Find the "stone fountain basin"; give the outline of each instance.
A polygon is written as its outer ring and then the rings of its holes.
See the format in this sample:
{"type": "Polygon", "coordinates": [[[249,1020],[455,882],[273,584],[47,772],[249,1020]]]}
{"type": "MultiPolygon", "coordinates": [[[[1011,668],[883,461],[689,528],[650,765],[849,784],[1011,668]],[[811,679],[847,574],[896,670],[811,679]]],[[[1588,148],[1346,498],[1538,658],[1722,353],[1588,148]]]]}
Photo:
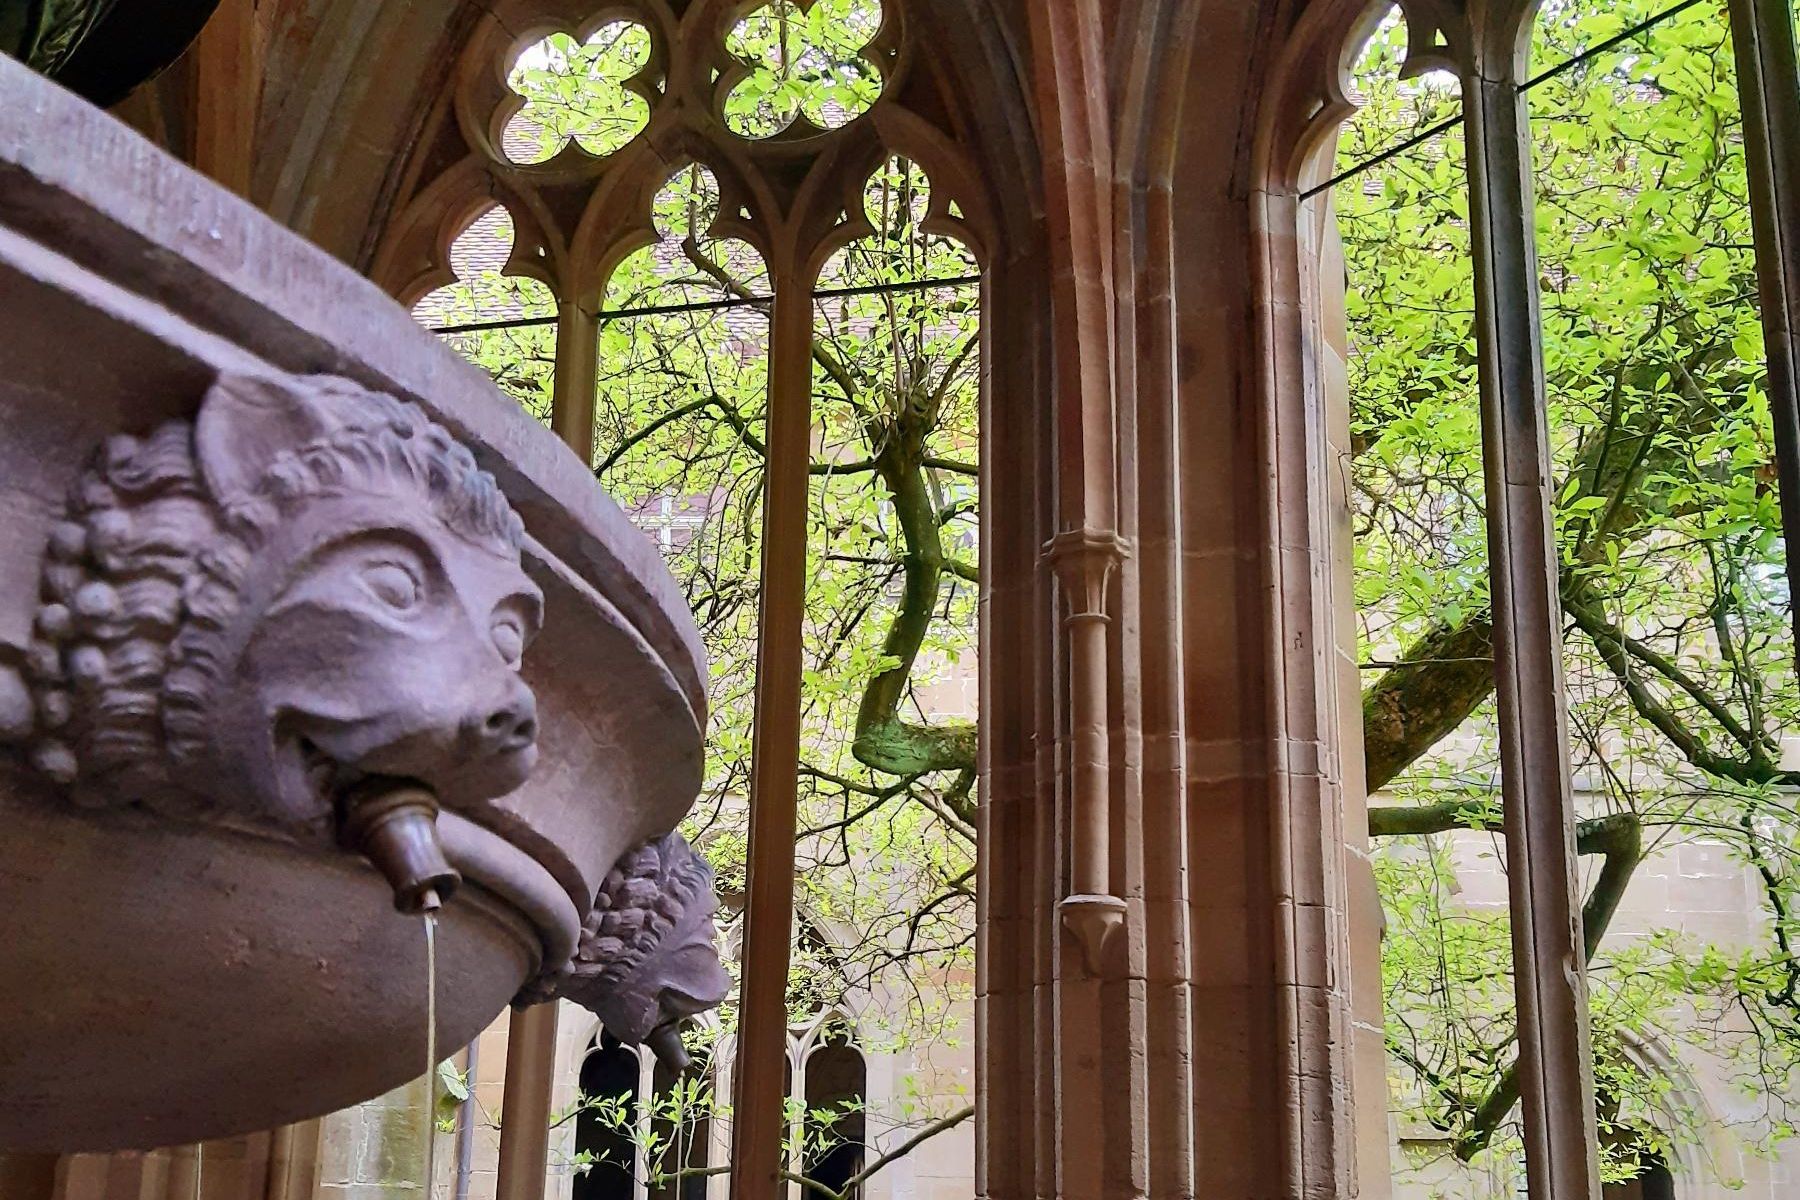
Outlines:
{"type": "MultiPolygon", "coordinates": [[[[530,977],[565,960],[604,875],[622,851],[675,826],[701,783],[706,670],[696,629],[656,550],[597,488],[586,463],[362,278],[163,154],[111,118],[0,56],[0,454],[0,656],[26,647],[47,533],[83,463],[105,437],[192,416],[221,371],[335,373],[418,404],[491,471],[526,524],[525,568],[545,594],[545,626],[523,669],[540,707],[539,766],[521,790],[441,817],[447,854],[468,880],[441,914],[440,1046],[445,1056],[492,1020],[530,977]]],[[[95,1150],[185,1142],[265,1128],[369,1098],[424,1073],[425,991],[421,924],[394,912],[387,886],[359,856],[338,848],[127,811],[77,810],[10,758],[0,782],[0,1148],[95,1150]]]]}
{"type": "MultiPolygon", "coordinates": [[[[56,915],[57,920],[9,922],[0,1003],[10,1033],[0,1044],[0,1123],[8,1149],[147,1148],[273,1126],[352,1104],[425,1072],[426,982],[422,919],[396,913],[385,883],[349,855],[325,859],[272,839],[169,824],[129,811],[71,818],[15,796],[0,802],[8,837],[0,845],[0,912],[56,915]]],[[[538,932],[513,895],[518,882],[468,880],[439,919],[438,1047],[445,1058],[488,1025],[541,960],[538,932]]],[[[559,894],[545,873],[537,902],[559,894]]]]}

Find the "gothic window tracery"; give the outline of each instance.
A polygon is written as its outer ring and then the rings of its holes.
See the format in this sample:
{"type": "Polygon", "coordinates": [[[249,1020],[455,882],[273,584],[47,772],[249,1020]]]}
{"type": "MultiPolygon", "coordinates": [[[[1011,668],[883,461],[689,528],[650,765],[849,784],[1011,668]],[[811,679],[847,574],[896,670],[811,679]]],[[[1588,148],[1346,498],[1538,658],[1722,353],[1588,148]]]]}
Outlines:
{"type": "Polygon", "coordinates": [[[580,1064],[580,1089],[583,1096],[596,1102],[578,1114],[575,1147],[585,1167],[573,1183],[573,1200],[640,1200],[637,1186],[638,1150],[629,1132],[637,1126],[640,1116],[642,1061],[639,1051],[622,1045],[609,1034],[599,1033],[580,1064]]]}
{"type": "MultiPolygon", "coordinates": [[[[451,271],[437,233],[478,197],[500,198],[516,229],[511,265],[545,281],[552,300],[521,326],[552,395],[548,420],[667,555],[702,628],[713,670],[709,779],[690,834],[711,846],[723,888],[745,890],[750,912],[742,1017],[723,1079],[736,1095],[735,1139],[755,1147],[754,1171],[770,1170],[782,1138],[776,1051],[786,1044],[789,965],[784,872],[817,873],[839,919],[863,932],[849,974],[940,977],[966,989],[973,920],[974,654],[979,541],[980,278],[992,204],[966,150],[947,76],[919,58],[904,4],[894,0],[598,5],[585,19],[547,0],[500,0],[472,32],[420,145],[374,264],[376,277],[408,300],[424,295],[451,271]],[[893,803],[869,808],[856,798],[887,789],[893,803]]],[[[441,327],[472,323],[432,302],[419,311],[441,327]]]]}
{"type": "Polygon", "coordinates": [[[867,1101],[867,1065],[846,1027],[840,1022],[830,1028],[805,1057],[805,1113],[802,1131],[802,1173],[841,1193],[864,1166],[866,1148],[864,1108],[867,1101]]]}
{"type": "MultiPolygon", "coordinates": [[[[688,1024],[683,1037],[694,1063],[678,1076],[646,1048],[625,1046],[596,1024],[579,1063],[575,1137],[572,1143],[575,1200],[722,1200],[728,1180],[716,1170],[728,1160],[732,1119],[729,1099],[738,1045],[728,1015],[736,1000],[727,1001],[725,1021],[712,1014],[688,1024]]],[[[812,920],[802,916],[793,957],[802,968],[791,981],[781,1097],[783,1169],[839,1189],[860,1169],[870,1149],[872,1117],[888,1129],[896,1097],[875,1085],[861,1011],[871,998],[852,986],[844,973],[843,949],[812,920]]],[[[733,969],[741,970],[742,918],[730,923],[721,934],[733,969]]],[[[803,1200],[808,1189],[790,1182],[788,1200],[803,1200]]]]}
{"type": "Polygon", "coordinates": [[[449,244],[447,267],[454,280],[432,289],[412,304],[413,317],[426,327],[456,331],[444,335],[453,347],[492,374],[495,382],[537,418],[548,421],[552,395],[555,300],[544,282],[510,269],[517,237],[512,215],[504,205],[490,205],[473,217],[449,244]]]}

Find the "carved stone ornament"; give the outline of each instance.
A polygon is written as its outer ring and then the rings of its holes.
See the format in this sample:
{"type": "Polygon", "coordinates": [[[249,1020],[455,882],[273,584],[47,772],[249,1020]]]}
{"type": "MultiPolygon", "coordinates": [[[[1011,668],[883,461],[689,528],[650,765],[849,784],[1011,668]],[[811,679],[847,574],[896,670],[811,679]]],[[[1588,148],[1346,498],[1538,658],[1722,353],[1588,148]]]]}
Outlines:
{"type": "Polygon", "coordinates": [[[535,699],[518,675],[521,656],[541,623],[542,598],[521,567],[522,522],[466,449],[414,406],[338,377],[224,375],[210,388],[195,421],[170,421],[146,436],[113,435],[98,450],[49,537],[34,632],[22,668],[32,712],[13,729],[33,766],[84,807],[138,805],[167,815],[214,820],[305,838],[329,835],[340,799],[372,776],[420,784],[447,807],[502,795],[523,784],[537,757],[535,699]]]}
{"type": "Polygon", "coordinates": [[[681,1021],[720,1004],[731,983],[718,954],[714,916],[716,905],[711,865],[674,832],[628,851],[609,873],[583,926],[579,950],[564,971],[533,986],[519,1001],[528,1004],[567,998],[597,1014],[606,1029],[626,1045],[649,1044],[666,1063],[679,1070],[687,1066],[679,1035],[681,1021]]]}
{"type": "MultiPolygon", "coordinates": [[[[621,855],[679,825],[703,782],[708,669],[698,628],[659,550],[599,488],[588,463],[367,279],[158,150],[118,121],[0,53],[0,446],[0,1002],[0,1152],[97,1152],[179,1145],[279,1127],[374,1098],[420,1075],[432,1023],[439,1046],[465,1045],[534,980],[560,974],[581,945],[584,919],[621,855]]],[[[131,6],[174,21],[177,4],[131,6]]]]}

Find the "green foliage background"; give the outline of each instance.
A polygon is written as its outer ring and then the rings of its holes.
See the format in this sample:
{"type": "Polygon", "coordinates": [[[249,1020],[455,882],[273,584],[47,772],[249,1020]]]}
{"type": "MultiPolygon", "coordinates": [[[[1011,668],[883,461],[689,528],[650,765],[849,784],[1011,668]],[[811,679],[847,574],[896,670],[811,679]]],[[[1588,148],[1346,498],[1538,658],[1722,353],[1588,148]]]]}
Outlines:
{"type": "MultiPolygon", "coordinates": [[[[1531,90],[1539,268],[1555,479],[1572,757],[1579,794],[1592,936],[1648,856],[1671,859],[1682,845],[1724,845],[1757,883],[1747,940],[1655,927],[1598,938],[1589,974],[1608,1177],[1635,1175],[1643,1156],[1690,1150],[1703,1133],[1670,1079],[1644,1067],[1645,1043],[1730,1077],[1754,1116],[1736,1132],[1766,1150],[1790,1133],[1786,1100],[1800,1043],[1791,942],[1796,821],[1783,741],[1799,717],[1739,106],[1724,4],[1703,3],[1531,90]]],[[[1520,1141],[1508,1088],[1515,1059],[1509,944],[1504,910],[1459,902],[1456,872],[1498,855],[1497,741],[1484,656],[1491,654],[1464,153],[1460,126],[1334,189],[1347,262],[1357,561],[1371,783],[1395,802],[1371,813],[1388,928],[1383,961],[1396,1101],[1404,1123],[1442,1131],[1455,1153],[1510,1187],[1520,1141]]],[[[1380,27],[1355,73],[1364,104],[1340,142],[1341,170],[1459,110],[1454,79],[1397,80],[1406,29],[1392,18],[1380,27]]],[[[1560,64],[1667,5],[1549,0],[1541,13],[1533,69],[1560,64]]]]}
{"type": "MultiPolygon", "coordinates": [[[[814,464],[809,514],[800,861],[803,923],[789,989],[796,1018],[879,993],[864,1033],[897,1041],[956,1038],[948,1011],[967,992],[972,973],[974,774],[973,657],[976,639],[979,311],[970,283],[874,292],[888,285],[971,278],[978,268],[959,242],[925,227],[931,183],[915,165],[894,158],[868,180],[861,213],[875,233],[852,241],[820,271],[814,327],[814,464]]],[[[609,318],[600,326],[595,476],[662,547],[698,620],[711,661],[713,697],[708,787],[688,831],[715,862],[728,903],[742,885],[761,564],[770,282],[755,248],[713,234],[718,191],[709,169],[697,162],[676,170],[654,200],[657,242],[630,255],[613,271],[601,305],[609,313],[688,306],[688,310],[609,318]]],[[[746,66],[726,98],[727,125],[747,137],[771,136],[799,118],[826,129],[855,118],[879,96],[880,76],[861,53],[880,25],[880,7],[865,0],[822,0],[805,11],[780,1],[745,15],[727,41],[746,66]]],[[[618,150],[647,120],[649,37],[641,26],[616,20],[580,43],[559,33],[526,50],[508,78],[524,102],[506,129],[506,152],[522,163],[547,162],[573,141],[593,155],[618,150]]],[[[535,414],[548,419],[555,331],[541,326],[454,334],[451,341],[535,414]]],[[[540,285],[504,275],[491,246],[481,268],[430,299],[430,317],[443,326],[555,312],[540,285]]],[[[486,236],[511,237],[504,218],[486,236]]]]}

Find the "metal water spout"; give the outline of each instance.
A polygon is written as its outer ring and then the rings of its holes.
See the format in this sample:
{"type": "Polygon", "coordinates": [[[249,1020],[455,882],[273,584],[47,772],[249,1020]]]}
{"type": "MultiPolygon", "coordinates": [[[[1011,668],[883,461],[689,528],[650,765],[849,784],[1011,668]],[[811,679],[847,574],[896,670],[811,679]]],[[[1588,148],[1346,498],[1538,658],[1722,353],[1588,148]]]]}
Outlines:
{"type": "Polygon", "coordinates": [[[677,1076],[685,1075],[694,1062],[684,1047],[678,1023],[668,1022],[655,1028],[645,1040],[661,1064],[677,1076]]]}
{"type": "Polygon", "coordinates": [[[413,915],[437,911],[461,883],[461,876],[447,861],[438,834],[436,821],[439,805],[433,792],[413,780],[368,779],[347,790],[340,799],[340,835],[345,844],[366,856],[393,888],[396,910],[413,915]]]}

